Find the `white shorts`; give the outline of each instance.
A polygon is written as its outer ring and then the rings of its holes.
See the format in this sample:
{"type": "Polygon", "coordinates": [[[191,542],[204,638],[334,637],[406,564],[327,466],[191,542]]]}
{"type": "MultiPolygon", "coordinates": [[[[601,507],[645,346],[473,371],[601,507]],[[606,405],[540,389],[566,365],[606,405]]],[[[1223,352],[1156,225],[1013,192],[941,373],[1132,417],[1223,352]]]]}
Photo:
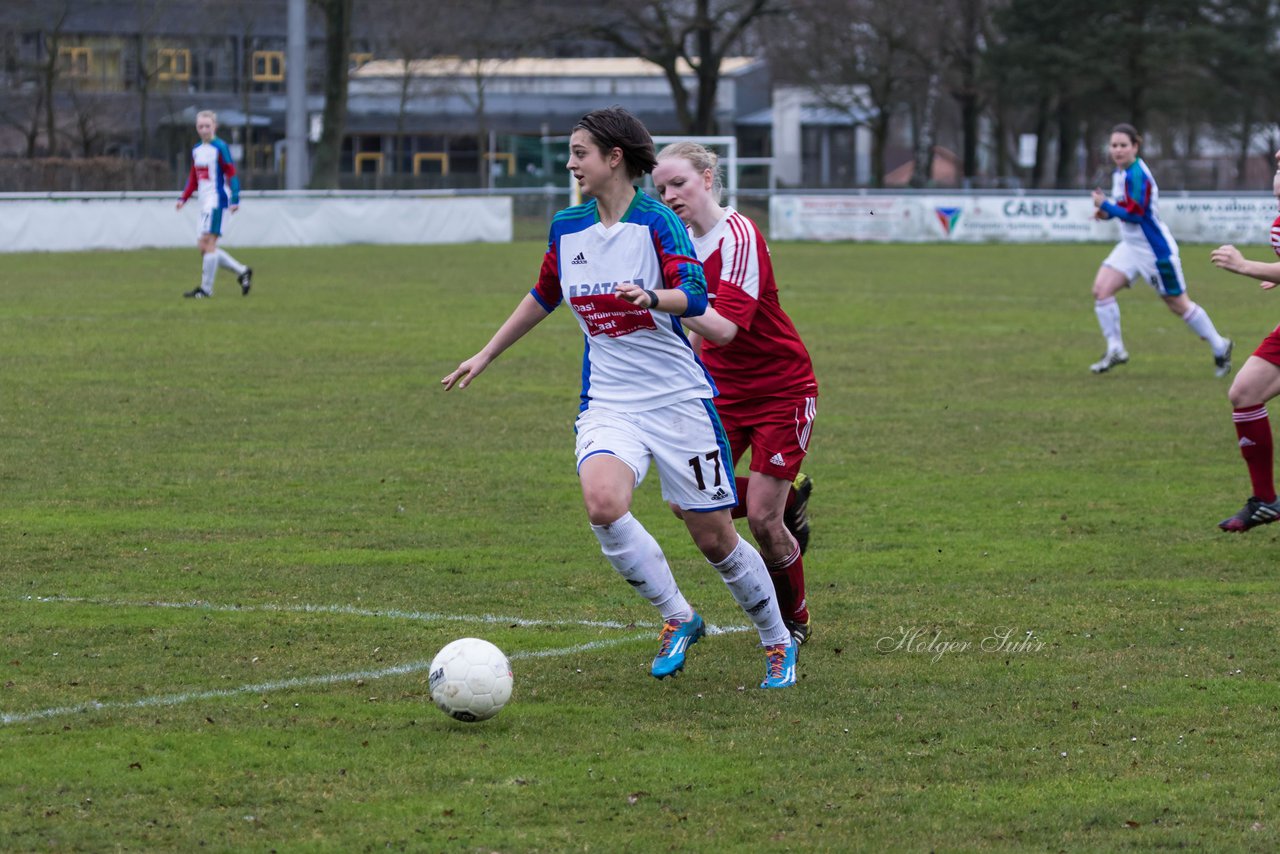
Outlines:
{"type": "Polygon", "coordinates": [[[228,221],[226,214],[228,209],[220,208],[202,209],[199,225],[198,235],[211,234],[215,236],[221,236],[228,221]]]}
{"type": "Polygon", "coordinates": [[[623,412],[599,408],[590,408],[580,413],[575,424],[577,466],[579,471],[587,458],[597,454],[611,454],[626,463],[635,473],[635,487],[643,481],[651,460],[655,463],[660,477],[663,499],[683,510],[707,512],[730,508],[737,505],[736,485],[728,441],[713,404],[710,399],[691,399],[640,412],[623,412]]]}
{"type": "Polygon", "coordinates": [[[1124,274],[1130,283],[1140,277],[1146,281],[1162,296],[1176,296],[1186,292],[1186,284],[1179,256],[1173,255],[1166,259],[1158,260],[1153,252],[1140,248],[1128,243],[1122,242],[1117,244],[1102,264],[1124,274]]]}

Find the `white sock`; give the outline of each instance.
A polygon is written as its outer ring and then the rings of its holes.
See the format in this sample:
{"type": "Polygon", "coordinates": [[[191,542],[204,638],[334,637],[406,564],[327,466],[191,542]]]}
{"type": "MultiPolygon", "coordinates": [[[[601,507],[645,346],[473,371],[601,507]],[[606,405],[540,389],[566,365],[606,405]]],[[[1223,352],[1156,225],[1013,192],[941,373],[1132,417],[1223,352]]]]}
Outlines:
{"type": "Polygon", "coordinates": [[[664,621],[672,619],[686,620],[692,618],[693,610],[679,589],[659,544],[637,519],[629,512],[609,525],[590,525],[600,543],[603,553],[617,572],[640,594],[658,609],[664,621]]]}
{"type": "Polygon", "coordinates": [[[222,248],[217,248],[216,255],[219,266],[232,270],[238,275],[243,273],[247,268],[231,256],[222,248]]]}
{"type": "Polygon", "coordinates": [[[218,261],[215,253],[205,253],[202,257],[202,268],[201,289],[209,295],[213,294],[214,281],[218,265],[218,261]]]}
{"type": "Polygon", "coordinates": [[[1115,352],[1124,351],[1124,347],[1121,334],[1121,322],[1120,311],[1117,301],[1113,296],[1104,300],[1095,300],[1095,312],[1103,335],[1106,340],[1107,352],[1115,352]]]}
{"type": "Polygon", "coordinates": [[[745,539],[740,538],[737,547],[721,563],[712,563],[730,590],[735,600],[755,625],[764,646],[784,645],[789,642],[790,634],[783,622],[773,585],[764,562],[760,555],[745,539]]]}
{"type": "Polygon", "coordinates": [[[1226,341],[1217,331],[1210,317],[1198,304],[1193,302],[1182,318],[1191,330],[1210,344],[1214,355],[1221,355],[1226,349],[1226,341]]]}

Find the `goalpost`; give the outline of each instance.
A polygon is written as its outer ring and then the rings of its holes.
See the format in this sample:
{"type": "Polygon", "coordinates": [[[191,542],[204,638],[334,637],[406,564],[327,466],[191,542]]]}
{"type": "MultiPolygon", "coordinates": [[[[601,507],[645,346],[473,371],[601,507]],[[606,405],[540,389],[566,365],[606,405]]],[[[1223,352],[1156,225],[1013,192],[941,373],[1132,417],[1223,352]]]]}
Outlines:
{"type": "MultiPolygon", "coordinates": [[[[738,158],[738,138],[729,135],[699,136],[660,135],[652,137],[658,151],[667,144],[683,141],[696,142],[717,152],[723,167],[725,191],[728,205],[736,208],[738,204],[739,172],[741,167],[763,165],[769,168],[769,187],[773,188],[773,158],[738,158]]],[[[580,188],[569,174],[568,181],[570,204],[577,205],[583,201],[580,188]]],[[[542,137],[544,147],[568,143],[569,137],[565,136],[542,137]]],[[[653,188],[651,176],[645,176],[643,186],[647,191],[653,188]]]]}

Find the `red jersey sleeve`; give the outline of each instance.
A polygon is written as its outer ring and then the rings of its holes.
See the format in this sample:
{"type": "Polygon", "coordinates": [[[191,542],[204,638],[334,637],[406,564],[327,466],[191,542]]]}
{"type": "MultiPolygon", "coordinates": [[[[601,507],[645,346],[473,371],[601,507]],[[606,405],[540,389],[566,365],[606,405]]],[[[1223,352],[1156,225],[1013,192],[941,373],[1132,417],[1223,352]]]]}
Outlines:
{"type": "Polygon", "coordinates": [[[759,255],[764,245],[751,223],[735,213],[729,216],[726,233],[720,244],[720,279],[713,304],[718,313],[742,329],[750,330],[759,304],[761,285],[761,265],[759,255]]]}
{"type": "Polygon", "coordinates": [[[193,163],[190,170],[187,182],[179,199],[184,202],[187,201],[196,190],[198,185],[197,173],[195,164],[193,163]]]}
{"type": "Polygon", "coordinates": [[[558,255],[554,242],[552,242],[545,253],[537,282],[530,292],[548,313],[555,309],[563,299],[563,294],[559,272],[558,255]]]}

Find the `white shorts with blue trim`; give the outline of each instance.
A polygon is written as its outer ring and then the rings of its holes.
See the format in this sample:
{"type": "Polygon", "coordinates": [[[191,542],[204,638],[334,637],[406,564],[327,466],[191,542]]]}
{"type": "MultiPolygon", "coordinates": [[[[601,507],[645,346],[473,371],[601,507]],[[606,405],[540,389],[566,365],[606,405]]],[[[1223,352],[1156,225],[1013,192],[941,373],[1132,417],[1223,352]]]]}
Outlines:
{"type": "Polygon", "coordinates": [[[575,424],[577,465],[579,472],[585,460],[596,454],[609,454],[626,463],[634,472],[636,487],[642,482],[652,460],[661,480],[663,499],[683,510],[705,512],[735,507],[737,503],[736,486],[728,441],[712,401],[708,399],[691,399],[640,412],[624,412],[600,408],[589,408],[581,412],[575,424]]]}
{"type": "Polygon", "coordinates": [[[198,234],[202,236],[205,234],[211,234],[215,236],[221,236],[223,229],[224,215],[225,209],[221,208],[211,208],[202,210],[200,221],[198,234]]]}
{"type": "Polygon", "coordinates": [[[1115,269],[1125,275],[1130,284],[1137,278],[1142,278],[1162,296],[1176,296],[1186,292],[1186,284],[1179,256],[1173,255],[1165,259],[1158,260],[1152,251],[1143,249],[1129,243],[1122,242],[1117,244],[1104,261],[1102,265],[1115,269]]]}

